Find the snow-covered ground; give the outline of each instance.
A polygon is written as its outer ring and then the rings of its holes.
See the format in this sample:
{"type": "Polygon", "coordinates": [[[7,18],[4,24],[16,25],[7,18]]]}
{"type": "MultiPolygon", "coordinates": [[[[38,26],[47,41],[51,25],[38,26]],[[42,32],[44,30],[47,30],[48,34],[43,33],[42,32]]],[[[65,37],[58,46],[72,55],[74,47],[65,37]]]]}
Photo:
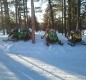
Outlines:
{"type": "MultiPolygon", "coordinates": [[[[48,47],[45,44],[45,40],[40,38],[43,34],[45,32],[37,32],[36,35],[36,43],[34,44],[33,45],[31,40],[29,41],[23,42],[25,41],[20,41],[14,42],[10,41],[4,42],[3,40],[7,39],[7,35],[4,36],[1,32],[0,35],[0,80],[86,80],[86,47],[85,45],[81,45],[79,44],[74,47],[71,47],[71,46],[67,44],[67,40],[63,35],[59,34],[59,37],[64,44],[63,46],[62,46],[58,44],[53,44],[48,47]]],[[[83,38],[86,42],[86,35],[84,35],[83,38]]]]}

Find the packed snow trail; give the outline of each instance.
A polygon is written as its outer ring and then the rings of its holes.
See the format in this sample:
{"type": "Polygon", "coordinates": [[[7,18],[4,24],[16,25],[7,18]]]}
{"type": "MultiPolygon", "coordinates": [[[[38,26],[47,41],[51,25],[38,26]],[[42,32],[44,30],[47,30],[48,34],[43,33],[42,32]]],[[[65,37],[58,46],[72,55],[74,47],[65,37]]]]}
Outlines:
{"type": "MultiPolygon", "coordinates": [[[[14,55],[16,54],[12,55],[14,54],[9,54],[9,56],[13,59],[26,66],[37,72],[46,77],[50,80],[82,80],[80,78],[73,75],[69,73],[67,73],[67,72],[62,70],[58,68],[48,64],[35,59],[30,57],[26,57],[19,55],[14,55]]],[[[82,79],[84,80],[84,78],[82,79]]]]}
{"type": "Polygon", "coordinates": [[[74,47],[72,47],[68,45],[67,44],[66,38],[63,37],[65,36],[60,36],[60,40],[61,38],[63,43],[64,41],[64,46],[61,46],[57,44],[55,45],[50,45],[48,48],[45,44],[44,40],[39,37],[41,37],[41,33],[39,34],[40,33],[36,34],[36,44],[31,44],[33,43],[30,41],[25,42],[23,41],[14,42],[16,43],[10,41],[6,42],[5,42],[2,40],[8,37],[1,35],[0,38],[0,80],[86,80],[86,46],[82,46],[78,45],[74,47]]]}
{"type": "MultiPolygon", "coordinates": [[[[1,50],[0,51],[0,80],[21,80],[19,79],[18,78],[7,66],[7,65],[4,64],[5,61],[7,64],[7,59],[9,63],[9,61],[6,56],[5,58],[6,55],[3,54],[5,53],[1,50]]],[[[11,66],[11,65],[10,64],[10,66],[11,66]]]]}
{"type": "Polygon", "coordinates": [[[17,62],[11,58],[7,55],[7,52],[9,49],[14,43],[10,41],[6,42],[2,41],[7,39],[7,35],[2,35],[2,32],[0,35],[0,80],[46,80],[48,79],[42,76],[38,73],[34,71],[31,69],[30,69],[23,65],[17,62]]]}
{"type": "MultiPolygon", "coordinates": [[[[5,53],[1,52],[3,53],[0,53],[0,80],[48,80],[42,76],[38,73],[37,73],[31,69],[29,68],[28,68],[15,60],[11,58],[5,53]]],[[[15,57],[15,56],[14,55],[14,57],[15,57]]]]}

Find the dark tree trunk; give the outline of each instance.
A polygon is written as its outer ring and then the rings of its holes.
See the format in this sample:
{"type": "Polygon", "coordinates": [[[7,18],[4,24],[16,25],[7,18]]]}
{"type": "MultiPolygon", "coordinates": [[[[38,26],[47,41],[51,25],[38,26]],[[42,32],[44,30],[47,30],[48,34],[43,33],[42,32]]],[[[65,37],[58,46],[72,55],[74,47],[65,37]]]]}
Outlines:
{"type": "Polygon", "coordinates": [[[51,0],[48,0],[49,5],[50,15],[51,21],[50,19],[51,24],[51,28],[54,28],[54,20],[52,7],[51,2],[51,0]]]}
{"type": "Polygon", "coordinates": [[[15,7],[16,19],[16,26],[15,26],[18,30],[18,0],[15,0],[15,7]]]}
{"type": "Polygon", "coordinates": [[[81,1],[79,0],[77,0],[77,21],[76,30],[80,29],[81,25],[80,24],[80,11],[81,1]]]}
{"type": "Polygon", "coordinates": [[[63,34],[63,15],[64,17],[63,9],[64,5],[63,7],[63,0],[62,1],[62,36],[63,34]]]}
{"type": "Polygon", "coordinates": [[[64,26],[65,34],[65,38],[67,36],[67,32],[66,23],[66,0],[64,0],[64,26]]]}
{"type": "Polygon", "coordinates": [[[8,4],[7,0],[3,0],[4,7],[5,17],[5,25],[7,32],[7,34],[10,33],[10,28],[9,24],[10,22],[9,15],[9,11],[8,4]]]}
{"type": "Polygon", "coordinates": [[[68,35],[70,35],[71,29],[71,0],[68,0],[68,35]]]}
{"type": "Polygon", "coordinates": [[[31,0],[31,15],[32,27],[32,43],[35,43],[35,13],[34,6],[34,2],[35,1],[31,0]]]}

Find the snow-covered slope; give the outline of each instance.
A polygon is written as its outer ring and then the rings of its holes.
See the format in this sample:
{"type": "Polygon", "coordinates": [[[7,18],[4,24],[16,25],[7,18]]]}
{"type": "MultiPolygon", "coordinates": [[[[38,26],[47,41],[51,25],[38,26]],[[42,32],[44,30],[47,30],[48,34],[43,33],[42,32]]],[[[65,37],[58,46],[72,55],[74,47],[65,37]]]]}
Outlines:
{"type": "MultiPolygon", "coordinates": [[[[45,41],[44,39],[41,39],[41,36],[45,33],[43,32],[37,32],[36,35],[36,43],[34,44],[33,45],[31,40],[26,42],[22,41],[20,41],[15,42],[9,41],[5,42],[2,40],[7,38],[6,34],[5,36],[0,33],[0,70],[0,80],[86,80],[86,46],[82,45],[79,44],[74,47],[71,47],[71,46],[67,44],[67,40],[64,36],[64,35],[59,34],[59,37],[64,44],[63,46],[62,46],[58,44],[53,44],[48,47],[46,46],[45,41]]],[[[86,42],[86,35],[83,36],[83,37],[86,42]]]]}

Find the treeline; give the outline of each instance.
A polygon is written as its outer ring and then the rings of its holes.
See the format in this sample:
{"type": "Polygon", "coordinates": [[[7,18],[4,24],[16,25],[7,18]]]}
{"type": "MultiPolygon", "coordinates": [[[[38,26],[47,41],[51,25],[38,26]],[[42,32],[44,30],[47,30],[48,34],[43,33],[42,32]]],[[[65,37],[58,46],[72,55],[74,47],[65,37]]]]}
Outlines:
{"type": "Polygon", "coordinates": [[[30,17],[28,14],[30,12],[30,8],[27,7],[27,4],[28,0],[0,0],[0,29],[4,29],[3,30],[4,35],[6,33],[10,33],[10,32],[12,28],[16,28],[20,29],[21,32],[22,29],[26,29],[31,28],[35,30],[36,31],[40,30],[44,30],[48,27],[50,28],[54,28],[54,29],[59,31],[57,32],[65,33],[65,37],[67,33],[68,34],[71,34],[69,33],[73,30],[75,30],[80,29],[78,30],[85,29],[86,27],[86,4],[85,0],[84,2],[80,0],[31,0],[32,3],[30,3],[33,8],[34,6],[33,6],[35,1],[37,2],[41,1],[42,4],[48,3],[47,7],[46,8],[45,12],[43,16],[43,23],[39,23],[35,15],[35,11],[39,10],[40,13],[41,6],[39,7],[34,8],[35,9],[31,8],[31,10],[32,12],[30,17]],[[12,10],[13,8],[14,10],[14,11],[12,10]],[[32,21],[33,19],[34,21],[34,22],[32,21]],[[33,28],[31,27],[34,26],[33,28]]]}
{"type": "Polygon", "coordinates": [[[86,4],[85,0],[84,2],[80,0],[51,0],[53,1],[49,0],[47,0],[51,2],[49,4],[46,9],[46,11],[44,15],[45,28],[46,28],[48,23],[49,24],[51,29],[52,27],[59,31],[60,32],[65,33],[66,36],[67,32],[69,35],[72,30],[76,30],[80,29],[78,30],[85,29],[86,29],[86,4]],[[53,5],[51,6],[53,7],[49,7],[49,5],[53,5]],[[52,19],[53,21],[53,27],[52,24],[52,19]]]}

